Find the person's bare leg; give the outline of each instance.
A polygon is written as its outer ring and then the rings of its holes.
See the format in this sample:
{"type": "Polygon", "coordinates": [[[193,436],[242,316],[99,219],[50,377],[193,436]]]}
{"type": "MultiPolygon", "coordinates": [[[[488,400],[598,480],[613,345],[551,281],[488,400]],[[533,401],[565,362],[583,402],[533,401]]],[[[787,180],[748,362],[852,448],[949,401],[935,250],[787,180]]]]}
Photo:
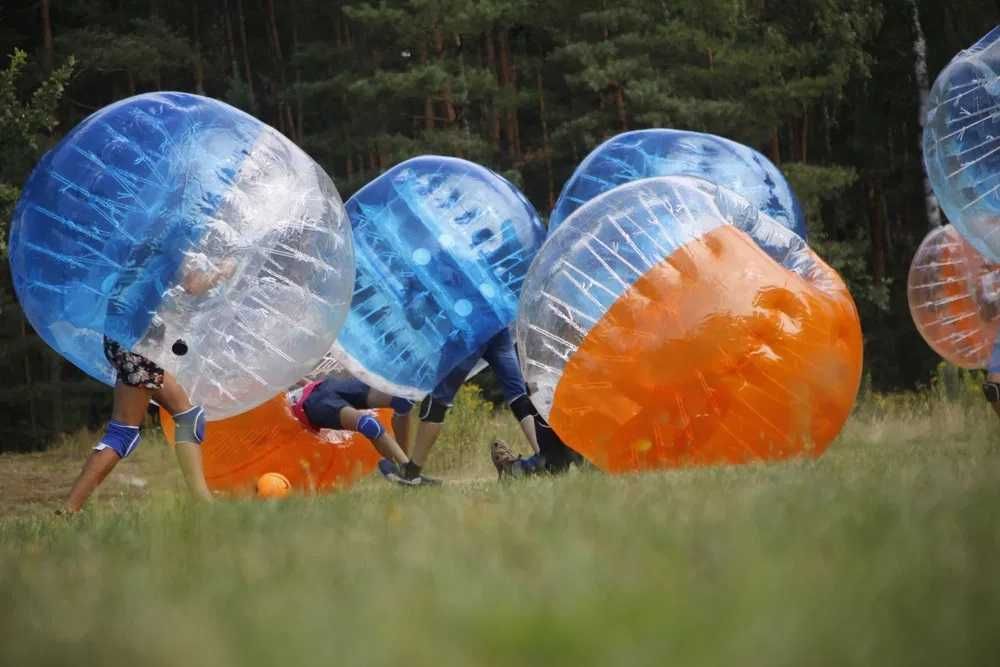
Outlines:
{"type": "Polygon", "coordinates": [[[533,416],[528,416],[519,421],[520,426],[531,447],[533,454],[540,454],[540,449],[537,440],[536,430],[535,429],[535,420],[533,416]]]}
{"type": "MultiPolygon", "coordinates": [[[[202,500],[212,500],[213,496],[207,485],[204,475],[201,444],[192,442],[175,442],[175,453],[180,469],[190,492],[195,498],[202,500]]],[[[163,386],[153,394],[153,399],[171,414],[177,414],[188,410],[193,407],[185,391],[176,381],[171,374],[165,373],[163,386]]]]}
{"type": "Polygon", "coordinates": [[[392,424],[396,439],[401,449],[408,454],[412,451],[412,447],[410,443],[410,413],[402,414],[394,413],[392,419],[392,424]]]}
{"type": "Polygon", "coordinates": [[[152,398],[172,415],[183,412],[189,409],[193,406],[185,391],[176,381],[172,374],[164,373],[163,382],[162,387],[153,393],[152,398]]]}
{"type": "MultiPolygon", "coordinates": [[[[112,449],[106,448],[93,451],[86,460],[82,469],[71,489],[65,503],[65,511],[73,513],[79,511],[93,492],[103,481],[120,460],[119,455],[112,449]]],[[[129,386],[118,382],[114,389],[114,403],[112,413],[112,419],[127,426],[141,427],[145,416],[151,392],[147,389],[129,386]]]]}
{"type": "Polygon", "coordinates": [[[423,467],[443,427],[443,423],[439,423],[420,421],[417,428],[413,447],[410,453],[411,458],[416,465],[423,467]]]}
{"type": "MultiPolygon", "coordinates": [[[[386,430],[381,435],[373,441],[373,445],[382,456],[402,465],[409,463],[410,459],[398,443],[386,430]]],[[[340,411],[340,422],[343,427],[351,430],[358,431],[358,421],[367,413],[345,405],[340,411]]]]}
{"type": "Polygon", "coordinates": [[[92,493],[103,481],[120,460],[117,453],[109,448],[101,450],[95,450],[90,454],[72,487],[64,505],[65,512],[73,513],[78,512],[92,493]]]}
{"type": "MultiPolygon", "coordinates": [[[[392,425],[395,436],[395,441],[403,452],[409,454],[410,450],[409,435],[410,426],[409,414],[399,414],[394,411],[392,418],[392,425]]],[[[392,408],[393,397],[377,389],[370,388],[367,398],[367,404],[372,408],[392,408]]]]}

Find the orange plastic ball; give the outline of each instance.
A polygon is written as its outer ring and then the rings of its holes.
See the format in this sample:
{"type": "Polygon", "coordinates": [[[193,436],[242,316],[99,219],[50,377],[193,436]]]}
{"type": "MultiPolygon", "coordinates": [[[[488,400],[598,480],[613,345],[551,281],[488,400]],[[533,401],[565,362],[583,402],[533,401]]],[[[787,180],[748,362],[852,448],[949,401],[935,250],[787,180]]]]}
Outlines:
{"type": "Polygon", "coordinates": [[[257,481],[256,488],[258,496],[264,498],[283,498],[290,494],[292,487],[290,481],[282,474],[273,472],[269,472],[261,476],[257,481]]]}
{"type": "Polygon", "coordinates": [[[1000,330],[1000,266],[987,262],[958,232],[951,224],[930,231],[916,252],[909,272],[907,293],[911,316],[920,334],[933,350],[947,361],[964,368],[984,368],[988,364],[993,346],[1000,330]]]}
{"type": "Polygon", "coordinates": [[[636,181],[613,189],[584,204],[549,237],[529,271],[523,290],[517,331],[523,369],[536,407],[569,446],[606,471],[615,472],[773,460],[820,455],[838,434],[853,408],[862,373],[862,338],[858,313],[843,280],[800,239],[732,192],[696,178],[667,177],[636,181]]]}

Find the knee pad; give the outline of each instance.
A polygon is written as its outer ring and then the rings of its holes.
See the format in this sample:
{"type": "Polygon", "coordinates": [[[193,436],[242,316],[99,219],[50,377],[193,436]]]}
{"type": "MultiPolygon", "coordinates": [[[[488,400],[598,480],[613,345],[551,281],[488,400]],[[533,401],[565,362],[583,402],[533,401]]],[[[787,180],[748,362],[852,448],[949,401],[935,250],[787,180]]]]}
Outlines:
{"type": "Polygon", "coordinates": [[[420,419],[425,422],[438,424],[443,423],[446,414],[451,406],[432,397],[429,396],[422,401],[420,419]]]}
{"type": "Polygon", "coordinates": [[[187,442],[201,445],[204,439],[206,419],[204,410],[199,404],[185,411],[174,415],[173,416],[175,427],[175,443],[187,442]]]}
{"type": "Polygon", "coordinates": [[[988,381],[983,384],[982,388],[987,402],[992,403],[1000,402],[1000,383],[988,381]]]}
{"type": "Polygon", "coordinates": [[[357,430],[369,439],[373,441],[380,437],[384,432],[384,428],[377,419],[370,415],[366,414],[357,421],[357,430]]]}
{"type": "Polygon", "coordinates": [[[533,417],[538,415],[536,408],[526,394],[522,394],[513,400],[510,404],[510,408],[516,418],[519,422],[528,417],[533,417]]]}
{"type": "Polygon", "coordinates": [[[112,419],[108,424],[105,435],[94,449],[98,451],[109,448],[115,451],[120,458],[125,458],[137,447],[141,439],[141,427],[125,425],[112,419]]]}

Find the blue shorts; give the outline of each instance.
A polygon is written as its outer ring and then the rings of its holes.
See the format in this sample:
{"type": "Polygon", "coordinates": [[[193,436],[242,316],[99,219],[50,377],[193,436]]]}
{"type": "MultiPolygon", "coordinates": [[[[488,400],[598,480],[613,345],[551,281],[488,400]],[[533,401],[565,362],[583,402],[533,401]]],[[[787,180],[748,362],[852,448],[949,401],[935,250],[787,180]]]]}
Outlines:
{"type": "Polygon", "coordinates": [[[485,344],[485,346],[458,365],[436,386],[431,395],[436,401],[451,406],[455,396],[477,362],[481,358],[489,364],[502,388],[505,400],[508,405],[521,396],[527,395],[527,387],[520,369],[513,342],[509,329],[505,327],[485,344]]]}
{"type": "MultiPolygon", "coordinates": [[[[368,397],[371,387],[358,379],[352,378],[330,378],[317,385],[303,403],[302,407],[311,424],[318,429],[330,429],[339,430],[344,428],[340,421],[340,410],[345,407],[352,407],[360,410],[369,409],[368,397]]],[[[406,414],[412,409],[413,401],[394,397],[389,404],[398,414],[406,414]]]]}

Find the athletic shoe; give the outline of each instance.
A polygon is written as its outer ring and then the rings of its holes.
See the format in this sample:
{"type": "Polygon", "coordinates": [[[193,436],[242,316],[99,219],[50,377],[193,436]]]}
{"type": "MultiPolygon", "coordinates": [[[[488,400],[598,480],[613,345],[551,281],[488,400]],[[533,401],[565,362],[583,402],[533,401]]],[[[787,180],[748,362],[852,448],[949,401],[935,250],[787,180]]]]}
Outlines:
{"type": "Polygon", "coordinates": [[[490,450],[491,460],[497,471],[498,475],[498,480],[502,480],[505,476],[514,477],[521,476],[524,471],[521,466],[522,456],[515,454],[506,442],[500,439],[496,439],[492,444],[490,450]]]}
{"type": "Polygon", "coordinates": [[[528,475],[539,474],[547,472],[545,457],[540,452],[526,459],[521,459],[520,466],[524,473],[528,475]]]}
{"type": "Polygon", "coordinates": [[[400,476],[409,484],[415,486],[437,486],[442,484],[441,480],[427,476],[422,472],[421,467],[411,463],[400,467],[400,476]]]}
{"type": "Polygon", "coordinates": [[[387,481],[404,486],[416,487],[421,486],[436,486],[442,484],[441,480],[429,477],[420,473],[412,474],[407,476],[406,471],[391,460],[383,458],[379,461],[378,466],[379,471],[387,481]]]}
{"type": "Polygon", "coordinates": [[[378,462],[378,470],[387,481],[397,484],[407,486],[416,486],[412,482],[404,478],[397,464],[391,460],[383,458],[378,462]]]}

